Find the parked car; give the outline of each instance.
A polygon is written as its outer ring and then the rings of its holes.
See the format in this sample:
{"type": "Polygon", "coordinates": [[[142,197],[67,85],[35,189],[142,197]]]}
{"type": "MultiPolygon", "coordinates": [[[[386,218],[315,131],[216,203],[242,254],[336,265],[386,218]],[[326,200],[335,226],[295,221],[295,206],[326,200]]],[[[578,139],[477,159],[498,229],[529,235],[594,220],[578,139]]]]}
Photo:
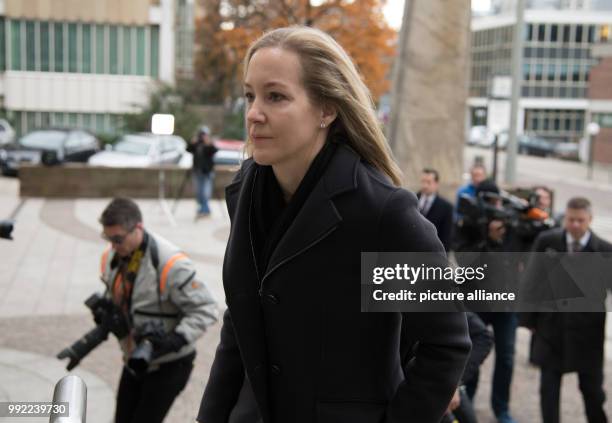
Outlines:
{"type": "Polygon", "coordinates": [[[574,142],[557,142],[554,147],[554,155],[559,158],[567,160],[579,161],[579,144],[574,142]]]}
{"type": "Polygon", "coordinates": [[[534,155],[535,156],[546,157],[553,156],[555,152],[555,143],[546,139],[534,136],[526,135],[519,135],[519,143],[518,150],[520,154],[534,155]]]}
{"type": "Polygon", "coordinates": [[[3,145],[13,143],[15,135],[15,131],[9,123],[9,122],[4,119],[0,119],[0,146],[3,145]]]}
{"type": "Polygon", "coordinates": [[[16,176],[19,168],[23,163],[36,164],[43,163],[49,165],[58,164],[66,162],[85,162],[99,150],[99,142],[94,135],[84,130],[76,129],[53,129],[34,130],[23,136],[16,142],[0,147],[0,165],[2,174],[16,176]]]}
{"type": "Polygon", "coordinates": [[[470,145],[474,145],[484,147],[489,147],[493,144],[494,140],[494,134],[485,126],[472,126],[470,130],[467,142],[470,145]]]}
{"type": "Polygon", "coordinates": [[[111,147],[90,157],[88,163],[94,166],[117,167],[145,167],[162,164],[178,164],[186,150],[186,143],[184,139],[179,136],[173,135],[156,135],[148,133],[125,134],[111,147]]]}

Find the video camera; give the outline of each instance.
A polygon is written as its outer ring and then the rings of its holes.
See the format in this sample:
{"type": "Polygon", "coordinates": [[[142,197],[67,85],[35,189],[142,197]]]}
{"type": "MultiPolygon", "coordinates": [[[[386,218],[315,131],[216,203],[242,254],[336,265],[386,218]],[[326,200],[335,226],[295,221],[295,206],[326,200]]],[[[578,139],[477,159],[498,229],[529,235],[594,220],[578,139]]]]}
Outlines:
{"type": "Polygon", "coordinates": [[[458,212],[463,215],[463,225],[486,228],[489,222],[493,220],[500,220],[513,229],[517,236],[524,242],[530,242],[541,232],[554,227],[554,220],[543,210],[537,207],[537,194],[532,190],[527,193],[527,200],[505,192],[480,192],[476,198],[465,195],[460,196],[458,207],[458,212]]]}

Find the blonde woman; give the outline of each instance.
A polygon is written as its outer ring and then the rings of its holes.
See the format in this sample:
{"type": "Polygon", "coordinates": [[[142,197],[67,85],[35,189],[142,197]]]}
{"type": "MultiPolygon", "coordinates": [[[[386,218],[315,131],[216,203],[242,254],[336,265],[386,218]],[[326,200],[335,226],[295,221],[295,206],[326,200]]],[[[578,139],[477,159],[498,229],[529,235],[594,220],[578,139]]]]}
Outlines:
{"type": "Polygon", "coordinates": [[[400,188],[401,173],[393,160],[377,120],[368,91],[347,53],[331,37],[316,29],[302,27],[276,29],[259,38],[250,48],[245,59],[244,89],[247,106],[246,117],[251,158],[245,161],[233,183],[227,187],[226,196],[232,226],[222,273],[228,306],[220,340],[198,416],[201,423],[251,422],[280,423],[345,423],[412,422],[437,423],[444,413],[461,376],[470,347],[464,314],[360,313],[360,260],[362,251],[444,251],[433,226],[418,213],[416,196],[400,188]],[[409,367],[400,357],[400,335],[403,331],[406,351],[415,351],[409,367]]]}

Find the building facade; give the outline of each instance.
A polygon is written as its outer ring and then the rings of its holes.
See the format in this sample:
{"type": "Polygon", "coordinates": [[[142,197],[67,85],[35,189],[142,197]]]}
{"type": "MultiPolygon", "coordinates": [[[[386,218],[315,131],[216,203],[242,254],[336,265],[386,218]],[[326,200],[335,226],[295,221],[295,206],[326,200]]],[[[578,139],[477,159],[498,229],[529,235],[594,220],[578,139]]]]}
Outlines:
{"type": "Polygon", "coordinates": [[[35,128],[51,126],[84,127],[98,133],[113,133],[118,130],[120,114],[134,111],[148,100],[150,91],[158,81],[173,84],[178,70],[177,61],[181,60],[181,71],[189,66],[190,61],[183,57],[193,51],[192,47],[176,46],[188,40],[193,43],[178,26],[189,18],[184,8],[194,2],[187,0],[0,0],[0,104],[19,134],[35,128]],[[175,34],[181,34],[180,40],[175,34]]]}
{"type": "MultiPolygon", "coordinates": [[[[612,2],[591,0],[527,0],[524,17],[523,44],[521,96],[519,101],[518,132],[534,134],[552,140],[576,142],[585,136],[586,126],[591,118],[588,90],[591,70],[601,60],[592,54],[592,47],[608,39],[612,25],[612,2]]],[[[485,124],[488,98],[493,78],[511,74],[512,44],[515,20],[514,0],[495,1],[493,15],[475,17],[472,21],[472,61],[470,87],[470,120],[472,125],[485,124]]]]}

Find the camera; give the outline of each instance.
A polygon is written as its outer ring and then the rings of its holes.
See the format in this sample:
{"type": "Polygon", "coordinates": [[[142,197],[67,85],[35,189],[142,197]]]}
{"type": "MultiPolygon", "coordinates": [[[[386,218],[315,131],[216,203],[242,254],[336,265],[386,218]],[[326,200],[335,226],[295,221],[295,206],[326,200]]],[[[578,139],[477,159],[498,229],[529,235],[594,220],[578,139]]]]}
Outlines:
{"type": "Polygon", "coordinates": [[[8,239],[11,240],[13,239],[11,235],[12,232],[14,227],[14,222],[10,220],[0,220],[0,238],[8,239]]]}
{"type": "Polygon", "coordinates": [[[134,338],[137,343],[137,345],[127,362],[127,367],[137,375],[141,375],[146,372],[150,363],[155,357],[154,345],[151,339],[156,339],[163,338],[166,333],[163,323],[156,321],[147,321],[141,326],[137,327],[134,333],[134,338]]]}
{"type": "Polygon", "coordinates": [[[78,365],[80,361],[101,343],[107,339],[109,333],[113,333],[119,339],[125,337],[129,332],[128,325],[122,311],[109,299],[98,293],[95,293],[85,300],[85,304],[92,312],[97,326],[84,335],[69,347],[62,350],[57,356],[58,359],[70,358],[66,369],[71,370],[78,365]]]}
{"type": "Polygon", "coordinates": [[[553,228],[555,224],[546,212],[536,207],[537,195],[533,190],[526,193],[527,200],[505,192],[496,192],[482,191],[474,198],[463,194],[459,200],[458,210],[463,216],[463,226],[467,227],[482,228],[481,234],[486,234],[485,228],[493,220],[499,220],[504,222],[506,226],[511,228],[520,240],[525,243],[531,242],[542,231],[553,228]]]}

